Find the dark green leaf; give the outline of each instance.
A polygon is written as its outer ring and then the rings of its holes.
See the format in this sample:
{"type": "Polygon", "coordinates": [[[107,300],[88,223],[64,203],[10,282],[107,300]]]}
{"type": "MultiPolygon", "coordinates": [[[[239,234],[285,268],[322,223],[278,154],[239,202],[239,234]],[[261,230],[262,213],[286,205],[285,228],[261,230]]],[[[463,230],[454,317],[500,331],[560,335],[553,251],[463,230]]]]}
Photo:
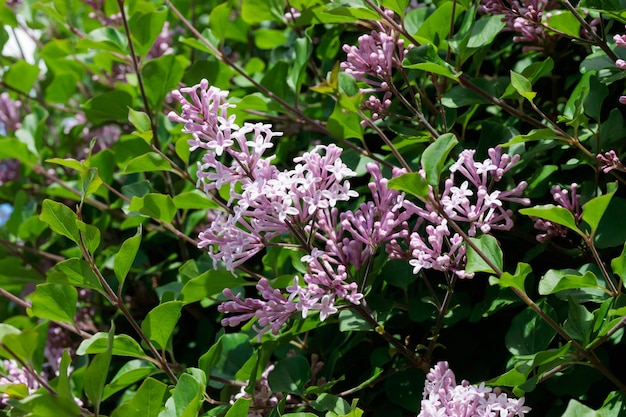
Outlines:
{"type": "Polygon", "coordinates": [[[564,323],[563,328],[572,338],[583,345],[587,345],[589,343],[594,320],[594,316],[582,305],[575,302],[570,297],[568,300],[568,320],[564,323]]]}
{"type": "MultiPolygon", "coordinates": [[[[505,341],[508,350],[514,355],[529,355],[546,350],[556,333],[536,312],[529,307],[513,318],[511,325],[506,334],[505,341]]],[[[549,316],[553,317],[554,313],[550,306],[546,305],[543,309],[549,316]]]]}
{"type": "Polygon", "coordinates": [[[160,111],[164,103],[166,95],[175,88],[177,87],[182,78],[186,65],[183,61],[182,56],[168,54],[147,62],[143,67],[141,71],[144,82],[150,108],[154,112],[160,111]]]}
{"type": "Polygon", "coordinates": [[[147,216],[170,223],[176,214],[176,208],[172,199],[169,195],[150,193],[143,197],[133,197],[129,206],[129,211],[135,211],[147,216]]]}
{"type": "Polygon", "coordinates": [[[124,364],[112,379],[110,383],[105,386],[103,393],[103,401],[117,392],[132,385],[144,380],[159,370],[152,364],[143,360],[137,360],[132,360],[124,364]]]}
{"type": "Polygon", "coordinates": [[[311,379],[311,370],[308,362],[303,356],[292,356],[281,360],[277,364],[274,370],[269,374],[268,379],[270,386],[274,392],[281,392],[297,394],[302,394],[306,383],[311,379]]]}
{"type": "Polygon", "coordinates": [[[83,388],[86,395],[94,406],[98,415],[98,410],[99,410],[111,360],[115,333],[115,327],[113,323],[112,325],[107,338],[107,347],[105,351],[95,356],[85,371],[84,376],[83,388]]]}
{"type": "Polygon", "coordinates": [[[134,42],[133,44],[138,55],[143,56],[149,52],[163,27],[167,17],[167,11],[164,7],[155,12],[150,12],[143,14],[138,13],[132,16],[129,22],[129,25],[134,42]]]}
{"type": "Polygon", "coordinates": [[[77,258],[70,258],[57,264],[48,271],[47,280],[48,283],[68,284],[77,286],[83,288],[88,288],[103,292],[103,288],[98,278],[92,270],[88,262],[77,258]]]}

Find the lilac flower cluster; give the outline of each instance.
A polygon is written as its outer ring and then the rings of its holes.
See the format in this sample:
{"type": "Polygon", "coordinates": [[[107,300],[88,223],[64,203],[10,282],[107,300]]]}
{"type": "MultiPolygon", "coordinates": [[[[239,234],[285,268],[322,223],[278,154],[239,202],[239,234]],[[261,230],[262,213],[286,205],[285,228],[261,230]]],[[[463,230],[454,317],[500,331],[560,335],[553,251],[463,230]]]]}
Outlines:
{"type": "MultiPolygon", "coordinates": [[[[452,233],[448,224],[448,219],[467,226],[467,233],[471,238],[479,233],[489,233],[493,230],[509,230],[513,227],[512,210],[504,208],[504,202],[512,202],[526,205],[530,203],[529,199],[520,197],[527,184],[524,180],[509,191],[494,190],[496,184],[502,180],[505,173],[511,169],[519,161],[520,155],[511,156],[502,152],[501,148],[497,147],[488,150],[489,158],[481,162],[474,160],[475,151],[467,149],[461,152],[458,159],[450,168],[451,173],[445,184],[439,203],[444,215],[431,203],[426,203],[424,209],[407,200],[403,203],[406,211],[419,217],[418,222],[411,233],[406,232],[403,237],[404,245],[397,241],[391,243],[387,249],[392,259],[406,259],[414,268],[414,273],[418,273],[423,269],[432,269],[452,272],[460,278],[470,278],[474,275],[465,272],[465,248],[462,237],[457,233],[452,233]],[[454,177],[462,176],[461,185],[454,177]],[[420,231],[424,228],[426,236],[420,231]]],[[[431,188],[431,202],[436,199],[431,188]]]]}
{"type": "Polygon", "coordinates": [[[613,170],[621,171],[622,172],[626,172],[626,168],[614,150],[611,150],[604,153],[596,155],[596,159],[602,164],[600,167],[601,171],[606,174],[613,170]]]}
{"type": "Polygon", "coordinates": [[[10,181],[16,180],[19,176],[19,170],[20,164],[18,160],[14,159],[0,159],[0,186],[10,181]]]}
{"type": "Polygon", "coordinates": [[[497,388],[493,390],[482,383],[478,386],[472,385],[466,380],[457,385],[454,372],[450,369],[447,362],[442,361],[436,364],[427,375],[421,405],[421,410],[417,417],[496,417],[521,417],[530,412],[530,408],[524,405],[524,398],[517,399],[509,397],[497,388]]]}
{"type": "MultiPolygon", "coordinates": [[[[41,387],[37,379],[33,376],[31,372],[21,367],[16,361],[11,359],[12,360],[3,360],[0,364],[0,387],[7,385],[15,385],[22,384],[28,388],[29,395],[41,387]]],[[[5,408],[10,397],[7,393],[0,391],[0,409],[5,408]]],[[[41,378],[45,378],[42,375],[41,378]]]]}
{"type": "Polygon", "coordinates": [[[14,133],[15,131],[21,127],[21,109],[22,105],[21,101],[12,99],[7,92],[0,94],[0,134],[14,133]]]}
{"type": "Polygon", "coordinates": [[[546,35],[542,21],[545,12],[551,4],[550,0],[483,0],[481,8],[483,12],[493,14],[502,14],[507,30],[517,32],[519,35],[513,38],[515,42],[523,42],[538,43],[544,39],[546,35]]]}
{"type": "MultiPolygon", "coordinates": [[[[615,42],[617,47],[619,47],[626,48],[626,35],[615,35],[613,39],[614,39],[615,42]]],[[[622,59],[617,59],[615,63],[618,68],[622,70],[626,70],[626,61],[622,59]]],[[[626,105],[626,95],[623,95],[619,97],[619,102],[626,105]]]]}
{"type": "MultiPolygon", "coordinates": [[[[402,62],[412,44],[405,48],[404,42],[394,29],[380,22],[375,22],[376,28],[368,35],[363,35],[358,38],[358,46],[344,45],[343,49],[347,56],[347,60],[341,63],[340,67],[357,80],[367,83],[369,87],[360,90],[367,97],[363,103],[364,108],[372,111],[372,120],[384,119],[391,104],[392,93],[390,87],[392,81],[393,69],[402,68],[402,62]],[[382,93],[382,99],[378,96],[373,93],[382,93]]],[[[393,10],[384,10],[389,17],[393,17],[393,10]]]]}
{"type": "Polygon", "coordinates": [[[98,20],[102,25],[114,27],[122,25],[122,16],[121,12],[110,15],[107,14],[104,9],[105,4],[105,0],[82,0],[83,3],[91,7],[94,10],[88,14],[90,18],[98,20]]]}
{"type": "MultiPolygon", "coordinates": [[[[463,278],[472,277],[464,272],[465,248],[461,236],[449,230],[447,218],[466,223],[470,237],[495,230],[509,230],[512,226],[511,211],[504,208],[504,201],[527,204],[529,200],[518,197],[527,185],[523,181],[510,191],[498,191],[493,188],[520,158],[503,153],[499,148],[489,150],[489,158],[482,162],[474,161],[474,151],[464,151],[452,168],[441,199],[441,207],[446,215],[439,214],[439,208],[428,204],[423,208],[405,200],[404,194],[390,188],[378,164],[370,163],[366,167],[372,178],[369,188],[372,197],[353,211],[340,211],[336,203],[358,196],[347,180],[356,174],[341,161],[342,149],[334,145],[320,145],[294,159],[294,169],[281,171],[271,163],[275,156],[265,156],[265,152],[273,147],[271,140],[283,133],[273,131],[270,125],[246,123],[240,127],[228,112],[234,106],[227,101],[228,93],[212,86],[204,79],[200,84],[172,92],[172,96],[183,105],[180,114],[170,112],[169,119],[184,124],[183,132],[193,135],[189,143],[192,150],[202,149],[204,153],[198,165],[198,187],[211,196],[222,188],[228,189],[230,198],[225,204],[226,210],[211,214],[212,222],[199,236],[199,248],[207,247],[216,268],[221,262],[230,272],[270,245],[295,244],[307,253],[302,258],[308,270],[284,290],[273,288],[268,279],[261,278],[256,286],[261,298],[244,298],[227,288],[223,293],[228,300],[217,308],[228,315],[221,321],[224,326],[236,326],[251,319],[257,319],[255,328],[260,335],[270,330],[274,335],[296,312],[306,317],[310,311],[317,311],[322,321],[337,312],[341,299],[354,306],[364,302],[360,287],[379,248],[385,248],[392,259],[403,259],[413,265],[416,274],[422,269],[450,271],[463,278]],[[409,224],[414,215],[418,219],[411,233],[409,224]],[[455,174],[464,178],[463,184],[455,185],[455,174]],[[428,236],[423,238],[422,225],[428,236]]],[[[391,177],[401,175],[403,170],[395,169],[391,177]]]]}
{"type": "MultiPolygon", "coordinates": [[[[551,192],[553,199],[557,204],[558,207],[562,207],[570,211],[573,215],[576,221],[579,222],[582,217],[582,212],[580,204],[580,200],[581,196],[578,193],[578,184],[572,183],[570,187],[570,191],[563,189],[558,185],[552,187],[551,192]]],[[[545,232],[537,235],[536,239],[540,242],[544,242],[555,237],[566,237],[568,229],[565,227],[547,220],[536,218],[534,228],[545,232]]]]}

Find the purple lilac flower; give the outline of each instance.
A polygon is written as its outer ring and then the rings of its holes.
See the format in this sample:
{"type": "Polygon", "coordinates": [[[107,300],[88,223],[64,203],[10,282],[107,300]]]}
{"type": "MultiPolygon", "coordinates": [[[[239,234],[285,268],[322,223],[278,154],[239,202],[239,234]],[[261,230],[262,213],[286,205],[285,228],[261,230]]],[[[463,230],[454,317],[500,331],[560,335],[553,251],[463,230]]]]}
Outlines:
{"type": "MultiPolygon", "coordinates": [[[[578,186],[576,183],[572,183],[570,187],[570,191],[563,189],[558,185],[552,187],[551,192],[552,196],[558,207],[562,207],[570,211],[574,216],[577,223],[582,219],[582,212],[580,204],[580,196],[578,193],[578,186]]],[[[554,223],[550,221],[542,219],[535,218],[535,229],[543,231],[544,233],[537,235],[536,239],[540,242],[543,242],[554,237],[564,237],[567,235],[568,229],[562,225],[554,223]]]]}
{"type": "MultiPolygon", "coordinates": [[[[357,80],[369,84],[368,88],[361,89],[362,93],[367,97],[362,104],[364,108],[372,111],[372,119],[377,120],[385,117],[391,102],[392,94],[390,88],[392,81],[393,69],[402,68],[402,62],[411,45],[407,48],[404,47],[404,42],[396,31],[380,22],[376,22],[377,28],[368,35],[363,35],[358,38],[358,46],[344,45],[343,49],[347,56],[347,60],[341,63],[340,67],[357,80]],[[379,95],[373,93],[382,93],[382,100],[379,95]]],[[[393,11],[385,10],[389,17],[393,17],[393,11]]]]}
{"type": "Polygon", "coordinates": [[[299,10],[293,7],[290,7],[289,9],[284,15],[285,20],[293,22],[294,21],[301,17],[301,14],[299,10]]]}
{"type": "Polygon", "coordinates": [[[82,0],[83,3],[91,7],[94,11],[89,13],[89,18],[98,20],[102,25],[114,27],[122,25],[122,16],[121,12],[116,13],[112,15],[107,15],[104,9],[105,4],[105,0],[82,0]]]}
{"type": "Polygon", "coordinates": [[[21,127],[21,109],[22,105],[21,101],[11,99],[8,93],[5,92],[0,95],[0,134],[11,134],[21,127]]]}
{"type": "Polygon", "coordinates": [[[611,150],[602,154],[598,154],[596,157],[597,160],[602,163],[600,168],[602,172],[606,174],[614,169],[622,172],[626,172],[626,168],[621,161],[614,150],[611,150]]]}
{"type": "MultiPolygon", "coordinates": [[[[445,187],[439,199],[441,208],[448,218],[467,227],[466,233],[470,236],[475,236],[479,233],[489,233],[493,230],[509,230],[513,227],[512,211],[504,208],[504,202],[514,202],[526,205],[530,203],[529,199],[520,197],[527,184],[524,180],[512,189],[507,191],[497,190],[494,187],[519,160],[519,155],[512,156],[501,152],[501,148],[497,147],[488,150],[489,158],[480,163],[474,160],[475,150],[465,150],[460,154],[458,160],[450,167],[451,175],[445,182],[445,187]],[[463,177],[459,185],[458,180],[459,175],[463,177]]],[[[448,221],[430,202],[421,207],[405,199],[403,206],[407,214],[417,216],[418,220],[410,233],[407,225],[387,247],[390,258],[407,260],[416,274],[423,270],[433,269],[444,272],[450,271],[460,278],[472,278],[473,274],[465,273],[466,250],[462,237],[449,229],[448,221]]],[[[430,201],[437,200],[431,187],[430,192],[430,201]]]]}
{"type": "Polygon", "coordinates": [[[0,162],[0,186],[10,181],[16,180],[19,176],[19,170],[20,164],[18,160],[14,159],[2,159],[0,162]]]}
{"type": "Polygon", "coordinates": [[[530,412],[530,408],[524,405],[524,398],[517,399],[509,397],[498,389],[491,389],[482,383],[478,386],[472,385],[466,380],[457,385],[454,372],[450,369],[447,362],[442,361],[436,364],[427,375],[421,405],[421,410],[417,417],[444,417],[448,416],[461,417],[521,417],[530,412]]]}
{"type": "Polygon", "coordinates": [[[163,26],[161,31],[155,40],[152,47],[148,52],[146,57],[148,60],[153,59],[160,57],[164,55],[172,54],[174,51],[172,47],[175,31],[170,28],[170,23],[166,21],[163,26]]]}
{"type": "MultiPolygon", "coordinates": [[[[3,360],[0,364],[0,386],[5,385],[13,385],[22,384],[28,388],[29,395],[41,387],[37,379],[33,376],[31,372],[23,368],[14,360],[3,360]]],[[[0,408],[6,407],[9,398],[10,398],[8,394],[2,392],[0,395],[0,408]]],[[[39,377],[43,378],[45,377],[41,376],[39,377]]]]}
{"type": "MultiPolygon", "coordinates": [[[[626,35],[615,35],[613,39],[614,39],[615,42],[617,47],[619,47],[626,48],[626,35]]],[[[626,70],[626,63],[623,59],[618,59],[615,63],[618,68],[622,70],[626,70]]],[[[626,105],[626,95],[623,95],[619,97],[619,102],[622,104],[626,105]]]]}

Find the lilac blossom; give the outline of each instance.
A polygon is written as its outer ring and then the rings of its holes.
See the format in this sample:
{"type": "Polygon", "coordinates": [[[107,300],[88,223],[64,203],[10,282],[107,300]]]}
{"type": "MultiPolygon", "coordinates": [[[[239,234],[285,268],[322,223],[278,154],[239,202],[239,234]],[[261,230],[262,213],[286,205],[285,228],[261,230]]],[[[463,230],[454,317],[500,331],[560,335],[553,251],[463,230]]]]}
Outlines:
{"type": "Polygon", "coordinates": [[[0,159],[0,186],[8,182],[16,180],[19,176],[19,170],[20,164],[18,160],[14,159],[0,159]]]}
{"type": "MultiPolygon", "coordinates": [[[[27,387],[29,394],[31,394],[41,387],[40,386],[38,379],[33,375],[31,371],[25,369],[19,365],[16,361],[11,359],[12,360],[5,360],[0,363],[0,386],[7,385],[13,385],[22,384],[27,387]]],[[[6,407],[8,403],[9,395],[1,391],[0,396],[0,408],[6,407]]],[[[44,378],[42,375],[40,378],[44,378]]]]}
{"type": "MultiPolygon", "coordinates": [[[[579,222],[582,218],[582,212],[580,204],[580,196],[578,193],[578,186],[576,183],[572,183],[570,187],[570,191],[563,189],[558,185],[552,187],[551,192],[553,199],[557,204],[557,207],[561,207],[570,211],[573,215],[576,222],[579,222]]],[[[540,242],[544,242],[554,237],[566,237],[568,230],[565,226],[546,220],[532,217],[535,219],[535,228],[544,232],[536,236],[536,239],[540,242]]]]}
{"type": "Polygon", "coordinates": [[[614,150],[611,150],[604,153],[596,155],[596,159],[602,164],[600,167],[601,171],[606,174],[613,170],[617,170],[622,172],[626,172],[626,168],[621,161],[614,150]]]}
{"type": "Polygon", "coordinates": [[[527,184],[523,181],[510,190],[498,190],[494,187],[502,180],[504,175],[519,161],[519,155],[512,156],[502,152],[501,148],[497,147],[488,150],[489,157],[481,162],[474,160],[475,150],[463,150],[457,160],[450,168],[451,175],[445,181],[444,191],[438,198],[431,187],[429,201],[422,207],[408,200],[403,201],[404,213],[419,218],[411,232],[407,224],[404,228],[404,232],[398,233],[386,248],[391,259],[406,259],[412,267],[415,274],[431,269],[443,272],[450,272],[461,278],[472,278],[473,274],[465,272],[466,250],[462,237],[449,229],[448,218],[467,228],[466,233],[472,237],[480,233],[489,233],[493,230],[510,230],[513,225],[511,209],[505,209],[505,203],[512,202],[526,205],[530,203],[529,199],[520,197],[527,184]],[[432,202],[439,200],[439,207],[434,206],[432,202]]]}
{"type": "MultiPolygon", "coordinates": [[[[619,47],[626,48],[626,35],[622,35],[616,34],[613,38],[615,42],[617,47],[619,47]]],[[[622,70],[626,70],[626,61],[622,60],[623,59],[618,59],[615,63],[618,68],[622,70]]],[[[622,104],[626,105],[626,95],[623,95],[619,97],[619,102],[622,104]]]]}
{"type": "Polygon", "coordinates": [[[482,383],[478,386],[470,384],[466,379],[457,385],[454,372],[450,369],[447,362],[441,360],[427,373],[421,406],[421,410],[417,417],[521,417],[530,412],[530,408],[524,405],[524,398],[517,399],[509,397],[497,388],[493,390],[482,383]]]}
{"type": "Polygon", "coordinates": [[[21,120],[22,122],[21,111],[22,103],[18,100],[14,100],[5,92],[0,95],[0,134],[11,134],[21,127],[21,120]]]}
{"type": "Polygon", "coordinates": [[[172,47],[175,31],[170,28],[170,23],[166,21],[163,25],[161,31],[155,40],[151,48],[148,52],[146,56],[148,60],[157,58],[166,55],[172,54],[174,51],[172,47]]]}
{"type": "Polygon", "coordinates": [[[89,13],[89,18],[98,20],[102,25],[114,27],[122,25],[122,16],[121,12],[116,13],[111,15],[107,15],[105,11],[105,0],[82,0],[83,3],[91,7],[93,11],[89,13]]]}
{"type": "MultiPolygon", "coordinates": [[[[391,104],[392,93],[390,87],[392,80],[393,70],[402,68],[402,62],[412,44],[406,49],[403,41],[394,29],[380,22],[376,22],[376,29],[369,34],[362,35],[358,39],[358,46],[344,45],[343,49],[347,55],[347,59],[339,65],[346,73],[351,75],[358,81],[366,83],[370,87],[361,89],[366,98],[363,103],[363,108],[372,111],[372,120],[384,119],[391,104]],[[374,93],[381,93],[382,97],[374,93]]],[[[393,17],[392,10],[385,10],[388,16],[393,17]]]]}

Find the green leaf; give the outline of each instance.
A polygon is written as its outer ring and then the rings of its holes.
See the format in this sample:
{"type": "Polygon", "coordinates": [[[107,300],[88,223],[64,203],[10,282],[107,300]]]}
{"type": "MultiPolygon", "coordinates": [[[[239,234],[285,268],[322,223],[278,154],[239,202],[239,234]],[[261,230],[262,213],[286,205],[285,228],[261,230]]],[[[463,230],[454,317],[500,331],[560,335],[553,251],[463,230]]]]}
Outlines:
{"type": "Polygon", "coordinates": [[[467,44],[467,48],[479,48],[484,47],[492,43],[495,38],[502,30],[506,24],[503,20],[501,15],[492,15],[490,16],[485,16],[475,22],[472,28],[472,32],[467,44]]]}
{"type": "MultiPolygon", "coordinates": [[[[201,356],[198,362],[199,366],[205,373],[207,377],[212,375],[220,378],[233,379],[235,375],[254,353],[253,349],[246,335],[241,333],[232,333],[228,334],[223,334],[211,348],[201,356]]],[[[211,386],[221,388],[223,384],[211,382],[211,386]]]]}
{"type": "Polygon", "coordinates": [[[454,134],[447,133],[442,135],[426,148],[422,155],[421,164],[426,174],[426,178],[428,182],[433,188],[438,189],[439,183],[440,175],[443,170],[447,158],[452,149],[459,143],[454,134]]]}
{"type": "Polygon", "coordinates": [[[163,406],[163,401],[167,391],[167,385],[153,378],[147,377],[142,383],[133,396],[129,400],[122,403],[112,412],[111,417],[121,417],[134,416],[157,417],[163,406]]]}
{"type": "Polygon", "coordinates": [[[95,124],[114,121],[125,123],[128,119],[128,109],[132,104],[132,98],[130,94],[125,91],[117,90],[113,90],[97,96],[87,101],[83,106],[87,120],[95,124]]]}
{"type": "Polygon", "coordinates": [[[281,392],[297,394],[302,394],[305,386],[311,377],[311,370],[308,362],[303,356],[291,356],[283,359],[277,363],[275,369],[269,374],[268,379],[269,384],[273,392],[281,392]]]}
{"type": "Polygon", "coordinates": [[[78,231],[76,214],[65,205],[51,200],[45,199],[42,205],[42,211],[39,217],[39,219],[49,225],[50,228],[55,232],[68,238],[77,244],[80,241],[78,231]]]}
{"type": "Polygon", "coordinates": [[[172,168],[168,161],[155,152],[149,152],[136,157],[130,160],[122,172],[124,174],[149,172],[162,171],[171,171],[172,168]]]}
{"type": "Polygon", "coordinates": [[[498,285],[504,288],[508,287],[512,287],[517,289],[525,293],[525,283],[526,277],[533,271],[530,265],[522,262],[518,262],[516,270],[512,276],[509,272],[504,272],[498,281],[498,285]]]}
{"type": "Polygon", "coordinates": [[[32,314],[39,318],[68,323],[74,323],[74,319],[77,309],[78,294],[76,289],[72,285],[58,284],[39,284],[31,296],[32,308],[32,314]]]}
{"type": "Polygon", "coordinates": [[[167,401],[165,405],[166,408],[157,415],[160,417],[196,417],[202,404],[205,387],[198,381],[189,374],[185,373],[180,376],[172,395],[167,401]]]}
{"type": "Polygon", "coordinates": [[[171,197],[168,195],[150,193],[143,197],[139,197],[133,196],[129,208],[130,211],[134,211],[147,216],[169,223],[170,224],[176,213],[176,207],[171,197]]]}
{"type": "Polygon", "coordinates": [[[564,323],[563,328],[573,339],[584,345],[589,343],[594,321],[594,316],[583,306],[573,301],[570,296],[568,299],[568,320],[564,323]]]}
{"type": "Polygon", "coordinates": [[[270,29],[260,28],[253,31],[254,42],[257,47],[262,50],[271,50],[280,46],[287,42],[287,38],[283,30],[275,29],[270,29]]]}
{"type": "Polygon", "coordinates": [[[582,220],[590,226],[592,235],[594,234],[598,227],[603,216],[607,209],[612,198],[615,193],[615,191],[593,198],[583,205],[582,220]]]}
{"type": "Polygon", "coordinates": [[[206,193],[196,189],[196,190],[181,193],[176,195],[173,199],[174,204],[177,209],[216,209],[220,206],[214,201],[209,198],[206,193]]]}
{"type": "Polygon", "coordinates": [[[558,207],[551,204],[521,209],[518,211],[524,215],[536,217],[556,223],[566,227],[574,231],[583,237],[584,233],[577,227],[576,221],[572,213],[568,210],[562,207],[558,207]]]}
{"type": "Polygon", "coordinates": [[[151,126],[150,117],[146,113],[141,111],[137,111],[129,107],[128,121],[134,126],[138,133],[142,133],[147,132],[151,130],[151,126]]]}
{"type": "MultiPolygon", "coordinates": [[[[508,350],[514,355],[529,355],[546,350],[556,333],[535,311],[528,307],[516,316],[513,319],[505,337],[505,342],[508,350]]],[[[543,309],[550,317],[554,318],[554,313],[551,307],[547,303],[543,309]]]]}
{"type": "Polygon", "coordinates": [[[581,24],[577,17],[569,11],[563,10],[554,10],[547,19],[547,25],[551,28],[568,35],[574,38],[578,38],[580,35],[581,24]]]}
{"type": "Polygon", "coordinates": [[[348,414],[351,410],[350,404],[344,399],[340,397],[327,393],[321,393],[317,399],[311,402],[311,406],[316,410],[322,412],[329,411],[337,415],[343,415],[348,414]]]}
{"type": "Polygon", "coordinates": [[[177,323],[181,315],[181,311],[183,304],[181,301],[170,301],[159,305],[150,311],[142,322],[141,327],[144,332],[150,341],[154,343],[157,349],[166,349],[169,340],[173,334],[177,323]]]}
{"type": "MultiPolygon", "coordinates": [[[[496,238],[490,235],[483,235],[478,238],[470,238],[471,241],[484,256],[500,270],[503,268],[503,253],[496,238]]],[[[468,273],[481,272],[496,273],[479,254],[471,246],[467,245],[467,261],[465,271],[468,273]]]]}
{"type": "Polygon", "coordinates": [[[5,357],[17,359],[27,364],[34,364],[34,355],[39,344],[40,334],[36,331],[32,329],[27,329],[15,334],[9,329],[5,329],[5,332],[0,341],[4,348],[1,352],[7,352],[10,350],[11,354],[6,355],[5,357]]]}
{"type": "Polygon", "coordinates": [[[111,360],[115,333],[115,327],[113,322],[107,338],[107,347],[104,352],[96,355],[91,361],[84,374],[83,385],[83,390],[88,398],[94,406],[97,414],[98,414],[111,360]]]}
{"type": "Polygon", "coordinates": [[[149,105],[152,112],[158,112],[163,106],[167,94],[177,87],[182,78],[186,65],[183,61],[182,56],[168,54],[149,61],[143,67],[141,72],[144,82],[149,105]]]}
{"type": "Polygon", "coordinates": [[[417,197],[423,200],[428,199],[429,185],[424,177],[418,173],[406,173],[390,180],[388,183],[389,188],[408,193],[417,197]]]}
{"type": "Polygon", "coordinates": [[[274,0],[244,0],[241,5],[241,14],[244,21],[249,24],[256,24],[268,20],[275,20],[277,16],[282,16],[283,10],[279,8],[279,3],[274,0]]]}
{"type": "Polygon", "coordinates": [[[453,20],[456,6],[456,11],[457,17],[460,13],[458,12],[464,7],[459,4],[452,5],[454,4],[451,2],[447,2],[438,5],[434,12],[428,16],[417,32],[414,36],[417,41],[423,44],[432,44],[438,48],[447,39],[450,29],[450,22],[453,20]]]}
{"type": "Polygon", "coordinates": [[[186,304],[196,302],[220,293],[226,288],[231,288],[239,286],[251,286],[255,283],[245,281],[232,275],[229,271],[215,270],[210,270],[188,281],[183,287],[178,298],[186,304]]]}
{"type": "Polygon", "coordinates": [[[510,72],[511,78],[511,83],[517,92],[523,97],[532,102],[537,93],[532,91],[532,86],[526,77],[511,70],[510,72]]]}
{"type": "Polygon", "coordinates": [[[328,120],[327,127],[331,134],[338,139],[346,139],[350,138],[363,139],[363,129],[360,123],[362,119],[354,112],[344,110],[338,102],[328,120]]]}
{"type": "Polygon", "coordinates": [[[247,417],[251,401],[251,398],[245,398],[241,397],[236,400],[234,404],[230,407],[224,417],[247,417]]]}
{"type": "Polygon", "coordinates": [[[144,56],[149,52],[163,27],[167,17],[167,9],[161,7],[159,10],[142,14],[138,13],[132,16],[129,22],[130,31],[134,41],[133,44],[135,48],[136,52],[139,56],[144,56]]]}
{"type": "Polygon", "coordinates": [[[431,44],[424,44],[410,49],[407,54],[402,63],[404,68],[421,70],[440,75],[457,81],[459,75],[452,66],[439,57],[436,47],[431,44]]]}
{"type": "Polygon", "coordinates": [[[611,262],[611,266],[613,273],[618,275],[622,281],[626,281],[626,244],[625,244],[621,253],[618,257],[614,258],[611,262]]]}
{"type": "Polygon", "coordinates": [[[100,230],[96,227],[85,223],[79,220],[76,220],[76,224],[81,240],[81,245],[84,244],[88,251],[92,254],[96,251],[99,246],[100,242],[100,230]]]}
{"type": "Polygon", "coordinates": [[[120,289],[121,289],[135,259],[141,243],[142,235],[142,228],[141,226],[137,228],[137,233],[132,237],[126,240],[121,246],[114,258],[114,265],[113,267],[115,275],[118,280],[120,289]]]}
{"type": "Polygon", "coordinates": [[[24,94],[28,95],[33,87],[34,84],[38,77],[40,71],[39,67],[22,60],[20,60],[10,66],[8,70],[3,74],[2,80],[6,85],[24,94]]]}
{"type": "Polygon", "coordinates": [[[602,417],[602,414],[571,398],[565,411],[561,417],[602,417]]]}
{"type": "MultiPolygon", "coordinates": [[[[145,358],[146,355],[136,340],[125,334],[114,335],[113,341],[112,354],[118,356],[124,356],[140,358],[145,358]]],[[[76,354],[80,356],[88,354],[97,354],[106,352],[109,347],[108,338],[108,334],[103,332],[98,332],[88,339],[84,340],[79,346],[76,351],[76,354]]]]}
{"type": "Polygon", "coordinates": [[[84,288],[89,288],[104,293],[102,285],[88,263],[81,259],[75,258],[71,258],[58,263],[48,271],[47,278],[47,283],[62,284],[68,284],[84,288]]]}
{"type": "Polygon", "coordinates": [[[76,403],[74,398],[61,397],[41,390],[39,393],[29,396],[19,403],[12,404],[11,411],[11,415],[20,416],[55,417],[82,417],[81,410],[76,403]]]}
{"type": "Polygon", "coordinates": [[[594,273],[590,271],[586,271],[584,275],[577,275],[571,274],[571,270],[560,271],[558,270],[549,270],[541,279],[539,283],[538,290],[539,294],[546,295],[569,289],[592,288],[599,288],[597,278],[594,273]]]}
{"type": "MultiPolygon", "coordinates": [[[[112,379],[110,383],[105,386],[103,393],[103,400],[105,400],[117,392],[132,385],[144,380],[154,373],[158,372],[158,368],[152,364],[143,360],[136,359],[125,363],[112,379]]],[[[160,405],[164,404],[162,401],[160,405]]]]}
{"type": "Polygon", "coordinates": [[[405,370],[392,374],[385,382],[385,392],[388,399],[393,403],[399,405],[413,414],[419,411],[420,400],[422,393],[421,385],[425,376],[423,371],[414,368],[405,370]]]}

